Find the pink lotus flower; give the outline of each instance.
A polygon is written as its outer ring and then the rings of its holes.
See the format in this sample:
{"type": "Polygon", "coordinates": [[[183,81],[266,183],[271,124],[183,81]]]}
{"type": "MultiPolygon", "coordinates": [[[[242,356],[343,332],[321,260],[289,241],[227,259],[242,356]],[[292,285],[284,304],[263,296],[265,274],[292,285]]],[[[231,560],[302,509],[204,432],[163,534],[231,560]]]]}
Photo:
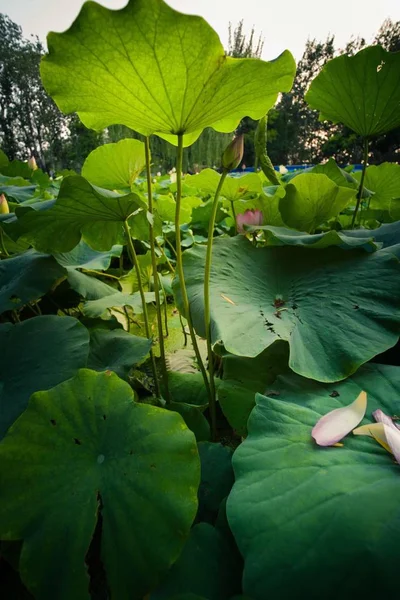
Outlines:
{"type": "Polygon", "coordinates": [[[245,211],[245,212],[236,216],[236,220],[238,232],[244,233],[244,226],[258,226],[262,225],[263,221],[263,215],[262,211],[255,209],[251,209],[245,211]]]}

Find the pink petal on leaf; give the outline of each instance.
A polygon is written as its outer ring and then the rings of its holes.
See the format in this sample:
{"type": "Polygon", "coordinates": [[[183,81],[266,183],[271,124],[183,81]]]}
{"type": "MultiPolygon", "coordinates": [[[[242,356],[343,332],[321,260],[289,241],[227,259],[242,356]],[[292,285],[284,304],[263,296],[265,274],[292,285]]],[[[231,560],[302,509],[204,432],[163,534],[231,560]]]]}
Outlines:
{"type": "Polygon", "coordinates": [[[323,446],[331,446],[338,442],[342,439],[359,424],[364,417],[367,406],[367,396],[366,392],[362,391],[354,402],[347,406],[336,409],[323,416],[317,423],[312,430],[312,436],[318,445],[323,446]]]}
{"type": "Polygon", "coordinates": [[[398,429],[391,418],[387,415],[380,409],[378,409],[372,413],[372,415],[377,423],[382,423],[397,430],[398,429]]]}
{"type": "Polygon", "coordinates": [[[400,431],[396,427],[392,429],[392,428],[385,426],[385,430],[386,438],[392,452],[396,461],[400,464],[400,431]]]}

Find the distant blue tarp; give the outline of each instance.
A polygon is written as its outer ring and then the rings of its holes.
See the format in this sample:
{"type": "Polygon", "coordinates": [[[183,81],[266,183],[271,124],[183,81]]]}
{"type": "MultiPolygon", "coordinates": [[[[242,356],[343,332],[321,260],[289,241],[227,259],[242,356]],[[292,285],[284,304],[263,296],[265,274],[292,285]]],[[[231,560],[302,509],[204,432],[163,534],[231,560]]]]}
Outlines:
{"type": "MultiPolygon", "coordinates": [[[[288,172],[299,171],[311,168],[316,165],[309,164],[305,165],[284,165],[288,172]]],[[[237,169],[233,172],[238,173],[238,174],[248,172],[254,172],[254,167],[247,167],[244,169],[237,169]]],[[[354,171],[362,171],[362,164],[356,164],[352,166],[354,171]]],[[[274,169],[279,172],[279,166],[274,166],[274,169]]],[[[344,168],[349,165],[338,165],[342,168],[344,168]]]]}

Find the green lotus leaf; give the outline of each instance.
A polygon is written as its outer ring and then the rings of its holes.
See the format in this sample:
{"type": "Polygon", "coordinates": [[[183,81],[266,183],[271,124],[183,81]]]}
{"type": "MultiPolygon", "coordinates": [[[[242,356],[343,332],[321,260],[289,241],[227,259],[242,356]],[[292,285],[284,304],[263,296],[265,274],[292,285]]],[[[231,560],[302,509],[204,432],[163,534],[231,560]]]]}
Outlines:
{"type": "Polygon", "coordinates": [[[390,131],[400,125],[400,88],[399,84],[400,62],[400,52],[387,52],[380,46],[370,46],[358,52],[355,56],[341,55],[329,61],[313,81],[305,97],[310,107],[320,111],[320,120],[328,120],[342,123],[360,135],[367,137],[375,136],[390,131]]]}
{"type": "Polygon", "coordinates": [[[59,317],[50,315],[31,318],[15,325],[6,323],[0,325],[0,346],[2,350],[2,355],[0,363],[0,440],[8,428],[24,410],[32,393],[41,390],[46,390],[73,376],[79,368],[86,366],[89,349],[89,334],[85,327],[72,317],[59,317]]]}
{"type": "MultiPolygon", "coordinates": [[[[373,192],[369,206],[371,209],[390,210],[392,201],[400,197],[400,165],[386,162],[379,165],[374,165],[367,167],[364,184],[367,188],[373,192]]],[[[357,178],[360,179],[361,174],[357,172],[357,178]]]]}
{"type": "Polygon", "coordinates": [[[358,238],[354,236],[349,236],[343,231],[337,231],[333,230],[317,234],[310,234],[303,232],[282,227],[264,226],[258,226],[253,228],[249,226],[249,230],[263,231],[268,245],[273,246],[281,246],[285,245],[302,246],[318,249],[325,248],[332,246],[338,246],[345,249],[350,249],[359,247],[369,252],[374,251],[379,247],[374,241],[373,233],[369,230],[364,230],[368,235],[358,238]]]}
{"type": "Polygon", "coordinates": [[[218,513],[220,506],[223,501],[229,494],[234,481],[234,476],[232,466],[232,449],[219,443],[203,442],[198,445],[201,464],[201,480],[198,492],[199,502],[199,506],[196,521],[207,521],[213,524],[218,513]]]}
{"type": "Polygon", "coordinates": [[[341,233],[347,238],[351,237],[356,238],[371,238],[376,242],[382,245],[383,248],[389,248],[400,244],[400,222],[394,222],[396,223],[384,224],[376,229],[366,230],[368,229],[344,230],[341,233]]]}
{"type": "MultiPolygon", "coordinates": [[[[83,314],[88,317],[93,318],[107,316],[110,309],[118,307],[131,307],[134,312],[142,314],[142,305],[140,293],[130,294],[125,294],[117,291],[113,294],[108,294],[94,300],[90,300],[85,303],[83,307],[83,314]]],[[[146,302],[155,302],[155,296],[153,292],[145,292],[145,296],[146,302]]]]}
{"type": "Polygon", "coordinates": [[[278,227],[285,227],[279,207],[281,198],[285,196],[285,188],[281,185],[272,186],[264,187],[263,193],[260,194],[259,199],[259,204],[258,208],[262,211],[263,217],[263,224],[278,227]]]}
{"type": "MultiPolygon", "coordinates": [[[[169,371],[168,378],[170,395],[172,400],[177,403],[182,403],[204,409],[208,406],[208,397],[204,385],[204,380],[201,373],[184,373],[169,371]]],[[[220,382],[219,380],[215,380],[215,384],[217,388],[220,382]]]]}
{"type": "Polygon", "coordinates": [[[301,231],[312,232],[320,225],[341,212],[356,196],[356,189],[336,185],[327,175],[321,174],[308,173],[296,176],[286,187],[286,194],[280,201],[279,207],[284,223],[290,227],[301,231]]]}
{"type": "Polygon", "coordinates": [[[218,530],[208,523],[199,523],[193,527],[188,541],[183,550],[182,554],[158,589],[150,595],[150,600],[170,600],[174,598],[190,599],[190,594],[194,594],[193,598],[207,598],[207,600],[229,600],[234,593],[240,590],[240,582],[241,568],[237,553],[230,543],[218,530]]]}
{"type": "MultiPolygon", "coordinates": [[[[227,176],[222,186],[221,195],[231,202],[242,199],[247,194],[251,193],[256,194],[262,192],[262,183],[260,178],[257,173],[250,173],[239,177],[227,176]]],[[[184,178],[183,183],[191,188],[199,190],[207,194],[214,195],[220,181],[221,175],[214,170],[208,168],[195,175],[189,175],[184,178]]]]}
{"type": "Polygon", "coordinates": [[[200,17],[182,14],[172,9],[162,0],[130,0],[126,7],[117,11],[108,9],[93,2],[86,3],[70,29],[63,33],[49,33],[47,40],[49,54],[42,60],[41,73],[44,86],[64,113],[77,112],[83,123],[89,128],[100,130],[112,124],[123,124],[144,135],[156,134],[176,143],[178,134],[185,134],[185,145],[192,144],[205,127],[212,127],[218,131],[229,132],[234,130],[242,117],[247,116],[258,119],[273,106],[279,93],[290,90],[295,72],[295,61],[287,50],[272,62],[265,62],[258,59],[235,59],[227,56],[215,31],[200,17]]]}
{"type": "Polygon", "coordinates": [[[222,410],[229,423],[239,436],[247,436],[247,422],[250,414],[255,404],[255,393],[265,393],[279,374],[288,370],[289,352],[288,344],[279,339],[254,358],[249,358],[232,355],[224,357],[223,380],[218,389],[218,399],[222,410]]]}
{"type": "MultiPolygon", "coordinates": [[[[400,328],[399,296],[400,292],[399,262],[392,250],[369,253],[357,249],[349,251],[333,247],[316,251],[298,247],[273,247],[255,248],[243,235],[232,238],[217,238],[214,243],[213,260],[210,282],[211,316],[211,335],[213,345],[223,344],[227,352],[241,356],[255,357],[278,339],[288,341],[290,348],[289,365],[295,372],[320,381],[335,381],[347,377],[365,362],[394,345],[398,340],[400,328]]],[[[203,299],[205,247],[196,246],[184,253],[184,270],[194,326],[201,337],[205,337],[203,299]]],[[[179,306],[182,311],[178,280],[174,280],[174,291],[179,306]]]]}
{"type": "Polygon", "coordinates": [[[146,239],[148,230],[147,209],[146,204],[142,198],[133,193],[123,196],[110,191],[94,187],[81,176],[70,176],[63,180],[58,197],[54,205],[46,211],[30,211],[21,216],[20,223],[24,232],[24,238],[31,242],[38,251],[53,253],[71,252],[82,240],[94,250],[99,251],[109,251],[115,244],[125,244],[123,222],[128,218],[133,237],[140,237],[146,239]]]}
{"type": "Polygon", "coordinates": [[[91,270],[107,270],[110,266],[112,258],[121,256],[122,250],[122,245],[114,245],[109,251],[103,252],[99,252],[94,250],[83,241],[82,241],[72,250],[70,252],[53,255],[59,264],[67,268],[79,268],[91,270]]]}
{"type": "Polygon", "coordinates": [[[24,180],[20,178],[11,178],[1,178],[0,183],[0,193],[4,193],[9,200],[19,203],[22,203],[26,201],[34,198],[36,187],[35,185],[31,185],[30,182],[24,180]]]}
{"type": "Polygon", "coordinates": [[[0,513],[0,537],[5,540],[24,539],[19,568],[22,580],[37,600],[89,600],[89,580],[85,564],[85,559],[96,524],[96,511],[102,515],[101,555],[111,596],[123,600],[141,600],[179,556],[196,512],[199,477],[199,462],[194,436],[188,431],[178,414],[148,405],[135,403],[132,388],[113,373],[98,373],[83,368],[75,377],[46,392],[38,392],[33,395],[26,410],[8,432],[0,447],[1,508],[0,513]]]}
{"type": "Polygon", "coordinates": [[[23,254],[0,261],[0,313],[9,310],[19,309],[29,302],[36,301],[42,296],[59,280],[66,276],[66,271],[53,257],[37,253],[33,250],[29,250],[23,254]]]}
{"type": "Polygon", "coordinates": [[[172,411],[179,413],[182,417],[188,429],[194,433],[197,442],[209,441],[210,437],[210,427],[209,423],[198,407],[193,406],[183,403],[171,401],[165,408],[172,411]]]}
{"type": "Polygon", "coordinates": [[[121,379],[126,379],[129,372],[132,366],[144,360],[150,350],[152,343],[149,339],[142,337],[136,336],[122,330],[118,329],[111,331],[103,329],[96,329],[90,332],[90,348],[87,366],[91,369],[98,371],[114,371],[121,379]]]}
{"type": "MultiPolygon", "coordinates": [[[[172,195],[159,195],[156,199],[156,206],[158,215],[162,221],[174,223],[176,206],[176,202],[172,195]]],[[[193,209],[203,204],[202,199],[192,196],[182,197],[181,203],[180,218],[180,223],[182,224],[191,222],[192,214],[193,209]]]]}
{"type": "Polygon", "coordinates": [[[274,597],[284,600],[307,597],[315,598],[322,597],[333,600],[339,596],[346,600],[354,598],[397,595],[398,587],[398,563],[396,559],[398,545],[400,489],[399,468],[384,449],[371,438],[349,435],[343,440],[343,448],[319,448],[312,439],[311,430],[320,417],[333,409],[348,405],[364,389],[368,395],[367,413],[363,423],[373,422],[372,412],[379,408],[390,415],[398,414],[400,407],[400,368],[368,363],[347,381],[325,385],[291,374],[280,377],[274,387],[279,397],[256,396],[256,406],[249,419],[249,435],[235,453],[233,459],[235,482],[227,504],[228,520],[245,562],[243,584],[244,592],[256,600],[274,597]]]}
{"type": "Polygon", "coordinates": [[[119,291],[106,284],[95,277],[82,273],[76,269],[68,268],[67,271],[67,280],[71,288],[86,300],[91,301],[100,299],[106,296],[113,295],[119,291]]]}
{"type": "Polygon", "coordinates": [[[116,143],[105,144],[92,151],[86,159],[82,168],[82,176],[93,184],[101,188],[116,190],[123,190],[127,188],[130,190],[132,185],[143,170],[146,165],[144,143],[138,140],[129,138],[123,139],[116,143]]]}
{"type": "MultiPolygon", "coordinates": [[[[150,290],[153,284],[153,275],[151,254],[149,250],[146,254],[139,255],[137,258],[138,262],[141,281],[145,290],[150,290]]],[[[135,267],[118,279],[123,293],[131,294],[139,290],[139,284],[135,267]]]]}

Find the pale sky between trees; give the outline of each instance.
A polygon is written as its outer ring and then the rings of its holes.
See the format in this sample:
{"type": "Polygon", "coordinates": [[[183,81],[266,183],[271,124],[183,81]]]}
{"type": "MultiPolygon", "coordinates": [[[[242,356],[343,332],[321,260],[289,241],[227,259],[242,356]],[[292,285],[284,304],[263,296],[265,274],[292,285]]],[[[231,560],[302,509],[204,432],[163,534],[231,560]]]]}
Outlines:
{"type": "MultiPolygon", "coordinates": [[[[263,54],[263,58],[269,60],[274,58],[287,48],[291,51],[297,60],[301,57],[308,36],[322,41],[330,34],[334,34],[336,39],[335,47],[344,47],[351,37],[359,35],[370,41],[386,18],[390,18],[394,21],[400,20],[400,0],[195,0],[167,0],[172,7],[182,12],[202,15],[213,26],[220,36],[223,44],[227,47],[229,21],[234,25],[243,18],[246,32],[254,25],[257,34],[261,33],[265,40],[263,54]]],[[[4,13],[21,26],[26,37],[32,34],[38,35],[44,42],[48,31],[62,31],[68,28],[79,12],[84,0],[0,0],[0,12],[4,13]]],[[[126,5],[127,0],[100,0],[100,4],[112,8],[117,9],[126,5]]]]}

